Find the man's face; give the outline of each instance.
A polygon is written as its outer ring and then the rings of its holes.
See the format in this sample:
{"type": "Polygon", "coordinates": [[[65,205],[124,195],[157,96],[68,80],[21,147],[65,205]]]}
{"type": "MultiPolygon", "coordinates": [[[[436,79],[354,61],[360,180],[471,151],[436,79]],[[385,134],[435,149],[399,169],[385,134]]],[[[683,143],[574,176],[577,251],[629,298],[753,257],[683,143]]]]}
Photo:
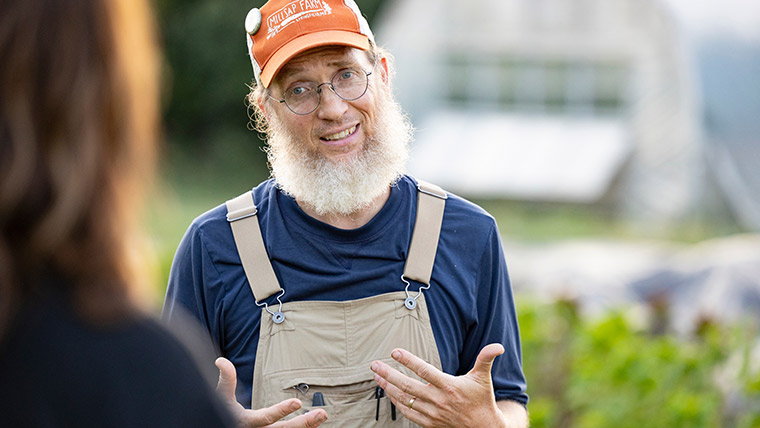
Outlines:
{"type": "Polygon", "coordinates": [[[366,53],[356,49],[341,47],[325,47],[308,51],[290,60],[278,73],[269,91],[274,98],[282,99],[285,92],[291,89],[300,82],[313,82],[318,83],[329,82],[338,71],[349,68],[360,70],[370,73],[368,91],[361,97],[352,101],[343,100],[326,85],[322,86],[320,104],[314,112],[306,115],[297,115],[292,112],[282,103],[270,103],[271,112],[297,142],[306,146],[309,151],[321,154],[324,158],[339,162],[355,157],[366,146],[368,138],[373,138],[373,127],[378,108],[377,91],[387,91],[386,71],[382,63],[374,68],[366,53]]]}
{"type": "Polygon", "coordinates": [[[307,115],[296,115],[283,104],[271,99],[265,100],[263,107],[269,123],[267,152],[272,173],[281,189],[301,203],[305,203],[321,214],[351,214],[369,206],[375,198],[388,191],[389,186],[403,174],[413,128],[392,96],[387,77],[387,62],[380,59],[373,70],[366,53],[355,49],[330,47],[309,51],[293,59],[278,74],[271,88],[272,96],[281,100],[284,88],[301,79],[319,83],[327,82],[340,70],[347,67],[371,72],[367,93],[354,101],[344,101],[326,86],[322,86],[321,102],[315,111],[307,115]]]}
{"type": "Polygon", "coordinates": [[[348,67],[371,72],[367,93],[353,101],[344,101],[326,86],[322,86],[322,99],[316,110],[310,114],[300,116],[289,110],[287,106],[269,98],[262,107],[269,123],[267,155],[273,176],[282,191],[314,209],[319,215],[330,214],[348,215],[368,207],[394,183],[403,173],[413,129],[411,124],[393,98],[388,81],[387,61],[380,59],[373,70],[366,53],[355,49],[330,47],[309,51],[291,60],[276,78],[271,88],[273,98],[281,99],[283,89],[300,79],[319,83],[328,82],[338,71],[348,67]]]}

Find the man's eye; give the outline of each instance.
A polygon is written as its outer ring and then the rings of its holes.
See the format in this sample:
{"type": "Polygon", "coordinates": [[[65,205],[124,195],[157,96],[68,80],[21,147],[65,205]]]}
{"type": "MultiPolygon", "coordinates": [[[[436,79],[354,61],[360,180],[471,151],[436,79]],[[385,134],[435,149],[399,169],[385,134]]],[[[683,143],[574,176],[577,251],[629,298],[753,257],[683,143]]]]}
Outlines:
{"type": "Polygon", "coordinates": [[[291,88],[289,92],[291,96],[301,96],[308,92],[308,88],[305,86],[296,86],[292,88],[291,88]]]}
{"type": "Polygon", "coordinates": [[[356,72],[353,70],[348,69],[350,70],[345,70],[339,73],[339,78],[342,80],[351,80],[356,78],[356,72]]]}

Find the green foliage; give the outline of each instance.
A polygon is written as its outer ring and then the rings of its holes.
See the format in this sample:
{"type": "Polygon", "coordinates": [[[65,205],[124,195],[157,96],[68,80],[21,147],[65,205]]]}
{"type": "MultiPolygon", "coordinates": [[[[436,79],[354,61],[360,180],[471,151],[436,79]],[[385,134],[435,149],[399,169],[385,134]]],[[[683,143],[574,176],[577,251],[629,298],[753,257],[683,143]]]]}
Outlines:
{"type": "Polygon", "coordinates": [[[250,2],[236,1],[196,0],[190,1],[160,0],[156,2],[159,15],[159,27],[163,37],[167,73],[165,81],[165,123],[170,142],[188,144],[196,148],[219,143],[216,137],[227,128],[245,129],[248,121],[244,98],[248,90],[246,85],[253,78],[246,50],[243,26],[243,19],[251,6],[250,2]]]}
{"type": "Polygon", "coordinates": [[[680,339],[670,335],[651,335],[635,330],[621,312],[612,312],[599,319],[582,320],[573,302],[560,301],[552,304],[524,304],[518,311],[522,336],[524,366],[531,396],[530,410],[532,427],[632,428],[637,427],[757,427],[760,420],[757,415],[760,396],[757,386],[758,373],[750,374],[747,330],[710,325],[694,340],[680,339]],[[738,355],[744,363],[744,371],[734,378],[716,380],[719,371],[738,355]],[[742,406],[732,406],[722,392],[720,382],[735,382],[732,388],[742,399],[742,406]]]}

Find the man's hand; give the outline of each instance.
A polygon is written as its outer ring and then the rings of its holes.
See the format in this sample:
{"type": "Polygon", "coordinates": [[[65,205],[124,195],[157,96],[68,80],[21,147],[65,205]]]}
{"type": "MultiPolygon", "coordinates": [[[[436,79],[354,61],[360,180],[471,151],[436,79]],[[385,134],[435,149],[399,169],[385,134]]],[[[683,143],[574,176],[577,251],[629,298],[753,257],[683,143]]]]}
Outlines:
{"type": "Polygon", "coordinates": [[[283,428],[312,428],[317,427],[327,419],[327,413],[322,409],[314,410],[287,421],[279,421],[284,417],[301,408],[302,404],[299,399],[289,399],[267,408],[252,410],[246,409],[235,400],[236,372],[234,365],[227,359],[220,357],[215,363],[220,373],[217,389],[238,422],[238,426],[242,428],[262,427],[283,428]]]}
{"type": "Polygon", "coordinates": [[[372,362],[371,368],[375,375],[375,380],[405,417],[424,427],[527,427],[527,416],[521,421],[508,420],[495,401],[491,373],[492,362],[505,351],[501,344],[490,344],[482,349],[473,368],[465,375],[456,377],[444,373],[412,354],[402,349],[396,349],[390,354],[394,359],[410,369],[428,384],[418,381],[379,361],[372,362]]]}

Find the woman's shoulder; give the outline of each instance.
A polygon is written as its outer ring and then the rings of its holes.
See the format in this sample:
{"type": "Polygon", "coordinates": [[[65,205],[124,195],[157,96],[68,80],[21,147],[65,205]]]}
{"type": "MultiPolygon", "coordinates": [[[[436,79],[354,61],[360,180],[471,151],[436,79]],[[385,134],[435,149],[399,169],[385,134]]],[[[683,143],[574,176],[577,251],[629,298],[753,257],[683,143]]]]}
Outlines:
{"type": "Polygon", "coordinates": [[[84,320],[64,300],[51,298],[28,303],[6,339],[0,352],[0,374],[4,384],[0,391],[0,426],[18,426],[13,422],[31,418],[31,427],[37,422],[50,421],[53,426],[234,426],[226,410],[210,384],[203,376],[187,347],[156,319],[150,316],[138,315],[115,322],[100,324],[84,320]],[[16,403],[5,409],[7,403],[16,403]]]}

